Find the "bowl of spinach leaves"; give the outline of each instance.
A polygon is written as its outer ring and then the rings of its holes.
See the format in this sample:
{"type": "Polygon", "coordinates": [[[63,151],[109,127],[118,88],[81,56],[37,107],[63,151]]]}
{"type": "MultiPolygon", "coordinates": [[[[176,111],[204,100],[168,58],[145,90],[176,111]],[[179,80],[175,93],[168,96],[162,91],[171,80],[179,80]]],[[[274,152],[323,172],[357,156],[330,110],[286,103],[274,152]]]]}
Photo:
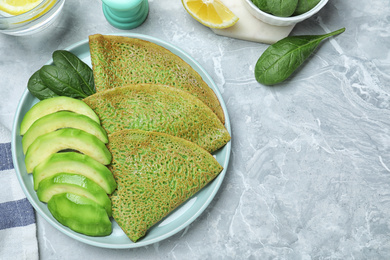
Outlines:
{"type": "Polygon", "coordinates": [[[326,4],[329,0],[243,0],[247,9],[253,16],[262,21],[269,24],[279,26],[290,26],[309,18],[321,10],[326,4]]]}

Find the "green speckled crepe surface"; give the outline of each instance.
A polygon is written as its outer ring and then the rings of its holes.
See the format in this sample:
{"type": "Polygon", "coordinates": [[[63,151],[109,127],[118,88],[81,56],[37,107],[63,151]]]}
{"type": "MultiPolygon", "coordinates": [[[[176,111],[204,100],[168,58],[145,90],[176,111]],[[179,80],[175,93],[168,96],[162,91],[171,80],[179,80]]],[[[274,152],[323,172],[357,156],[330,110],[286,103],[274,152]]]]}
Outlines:
{"type": "Polygon", "coordinates": [[[194,95],[211,108],[224,125],[225,120],[223,110],[217,97],[211,88],[207,85],[199,74],[188,64],[179,57],[163,47],[148,41],[121,36],[102,35],[98,34],[89,36],[89,44],[95,83],[97,92],[112,88],[129,84],[148,83],[152,83],[170,85],[187,91],[194,95]]]}
{"type": "Polygon", "coordinates": [[[113,156],[113,161],[109,167],[117,181],[118,187],[111,197],[114,219],[133,242],[144,236],[149,228],[166,216],[173,210],[200,190],[217,176],[222,171],[222,167],[211,154],[193,143],[167,134],[137,130],[123,130],[109,135],[109,143],[108,147],[113,156]]]}
{"type": "Polygon", "coordinates": [[[229,133],[225,127],[211,109],[197,98],[185,91],[169,86],[153,84],[134,84],[124,86],[99,92],[84,99],[84,102],[92,108],[99,117],[103,128],[109,133],[125,129],[136,129],[166,133],[172,135],[183,138],[195,143],[211,153],[223,147],[231,138],[229,133]]]}

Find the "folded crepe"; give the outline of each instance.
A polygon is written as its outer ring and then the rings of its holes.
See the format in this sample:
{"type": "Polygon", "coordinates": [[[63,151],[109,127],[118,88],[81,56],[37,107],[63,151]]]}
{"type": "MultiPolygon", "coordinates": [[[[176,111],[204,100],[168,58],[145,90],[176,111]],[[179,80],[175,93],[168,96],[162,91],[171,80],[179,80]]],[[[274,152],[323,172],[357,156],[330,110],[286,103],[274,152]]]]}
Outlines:
{"type": "Polygon", "coordinates": [[[133,242],[144,236],[149,228],[166,216],[173,210],[192,196],[218,175],[222,171],[222,167],[211,154],[193,143],[177,137],[161,133],[138,130],[123,130],[109,135],[109,142],[108,147],[113,156],[112,162],[109,167],[113,174],[118,185],[117,189],[111,196],[113,218],[133,242]]]}
{"type": "Polygon", "coordinates": [[[170,85],[189,92],[197,97],[214,111],[223,124],[225,121],[224,114],[220,103],[217,97],[211,88],[204,82],[202,78],[192,67],[179,57],[163,47],[151,42],[139,39],[120,36],[114,36],[97,34],[89,36],[89,43],[91,59],[94,76],[95,85],[97,92],[112,88],[129,84],[146,83],[154,83],[170,85]]]}
{"type": "Polygon", "coordinates": [[[84,99],[84,102],[93,109],[100,119],[102,126],[108,134],[117,131],[125,129],[137,129],[149,131],[161,132],[180,137],[195,143],[211,153],[224,146],[230,139],[230,134],[212,110],[197,98],[185,91],[169,86],[153,84],[134,84],[107,90],[94,94],[84,99]]]}

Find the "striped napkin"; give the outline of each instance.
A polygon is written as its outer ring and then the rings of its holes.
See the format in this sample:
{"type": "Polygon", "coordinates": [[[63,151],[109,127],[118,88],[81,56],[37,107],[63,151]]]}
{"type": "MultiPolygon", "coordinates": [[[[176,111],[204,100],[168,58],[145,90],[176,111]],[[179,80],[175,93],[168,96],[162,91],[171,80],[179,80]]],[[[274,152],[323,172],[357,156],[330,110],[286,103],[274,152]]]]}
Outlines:
{"type": "Polygon", "coordinates": [[[39,258],[38,253],[38,246],[36,232],[36,223],[34,210],[23,192],[17,179],[12,160],[11,147],[11,135],[10,131],[0,123],[0,211],[0,259],[29,259],[36,260],[39,258]]]}

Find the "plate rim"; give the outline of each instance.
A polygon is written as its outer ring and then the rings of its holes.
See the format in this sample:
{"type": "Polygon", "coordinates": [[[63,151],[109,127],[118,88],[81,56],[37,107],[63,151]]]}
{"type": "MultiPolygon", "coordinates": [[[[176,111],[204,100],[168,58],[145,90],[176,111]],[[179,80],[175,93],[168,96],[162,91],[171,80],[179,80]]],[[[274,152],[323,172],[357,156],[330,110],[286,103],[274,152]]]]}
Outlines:
{"type": "MultiPolygon", "coordinates": [[[[22,177],[18,162],[18,156],[16,153],[17,137],[20,136],[18,128],[18,120],[21,115],[22,107],[29,95],[33,96],[26,87],[18,103],[12,125],[12,133],[11,146],[12,158],[18,181],[23,191],[27,198],[39,215],[55,228],[64,234],[78,241],[97,247],[115,249],[125,249],[141,247],[159,242],[172,236],[184,229],[197,219],[207,208],[218,192],[226,174],[230,159],[231,149],[231,140],[221,149],[226,149],[226,153],[224,157],[224,163],[222,172],[211,182],[207,185],[214,185],[210,195],[197,211],[183,223],[170,231],[150,240],[140,241],[135,243],[129,240],[129,243],[123,244],[110,244],[106,242],[100,242],[88,239],[91,236],[86,236],[80,233],[76,233],[60,223],[49,218],[41,209],[37,204],[43,202],[36,202],[28,190],[26,185],[22,177]]],[[[204,81],[211,83],[210,87],[218,98],[224,112],[225,118],[225,126],[231,137],[231,126],[226,105],[218,88],[212,78],[202,66],[191,56],[180,48],[164,40],[149,35],[134,33],[111,33],[103,35],[112,35],[136,38],[152,42],[167,49],[182,59],[187,63],[192,62],[196,67],[195,69],[191,63],[189,65],[199,73],[204,81]]],[[[79,48],[86,44],[89,51],[88,38],[77,42],[63,49],[74,53],[79,48]]],[[[184,203],[174,210],[174,211],[189,201],[197,194],[195,194],[184,203]]],[[[46,64],[53,64],[51,58],[46,64]]],[[[111,222],[116,222],[113,218],[111,222]]],[[[153,225],[155,226],[162,221],[153,225]]],[[[202,188],[199,192],[203,190],[202,188]]]]}

